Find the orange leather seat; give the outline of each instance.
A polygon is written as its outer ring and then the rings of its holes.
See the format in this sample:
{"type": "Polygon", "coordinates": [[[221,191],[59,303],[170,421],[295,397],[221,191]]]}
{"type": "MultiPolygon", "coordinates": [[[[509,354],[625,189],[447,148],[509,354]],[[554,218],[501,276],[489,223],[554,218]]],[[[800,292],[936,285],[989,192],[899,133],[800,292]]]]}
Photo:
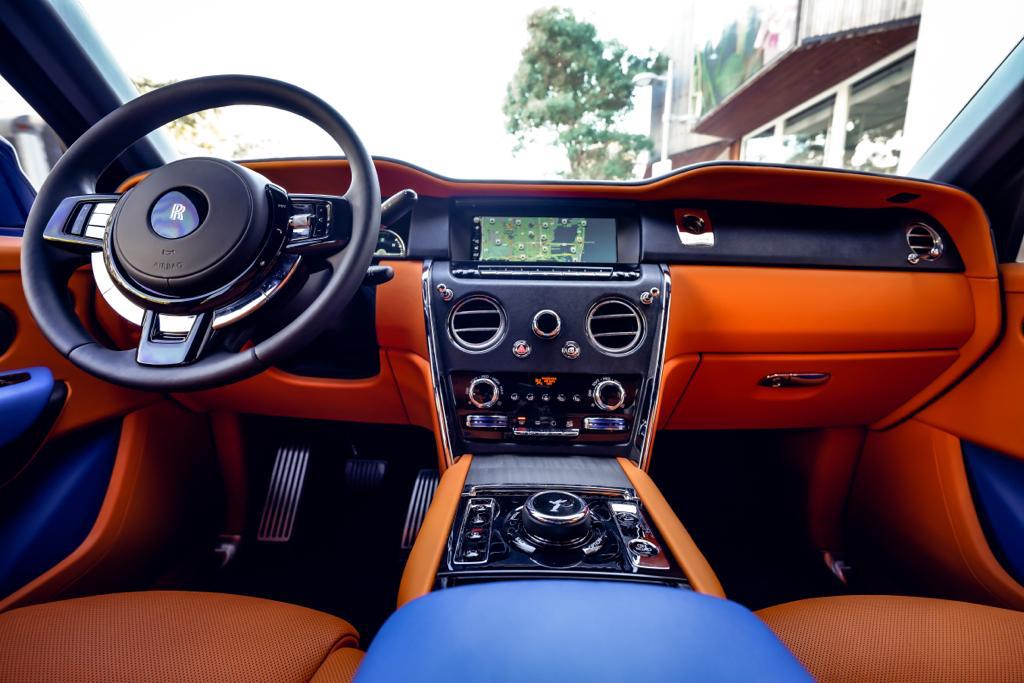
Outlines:
{"type": "Polygon", "coordinates": [[[953,601],[923,598],[884,596],[843,596],[802,600],[761,610],[757,613],[792,651],[816,679],[825,683],[833,681],[893,681],[901,683],[948,681],[982,681],[989,683],[1004,681],[1024,681],[1024,612],[953,601]]]}
{"type": "Polygon", "coordinates": [[[337,617],[301,607],[263,599],[212,593],[151,591],[80,598],[20,608],[0,615],[0,681],[66,681],[116,683],[123,681],[225,682],[258,681],[331,683],[351,680],[363,654],[358,648],[358,633],[349,623],[337,617]]]}

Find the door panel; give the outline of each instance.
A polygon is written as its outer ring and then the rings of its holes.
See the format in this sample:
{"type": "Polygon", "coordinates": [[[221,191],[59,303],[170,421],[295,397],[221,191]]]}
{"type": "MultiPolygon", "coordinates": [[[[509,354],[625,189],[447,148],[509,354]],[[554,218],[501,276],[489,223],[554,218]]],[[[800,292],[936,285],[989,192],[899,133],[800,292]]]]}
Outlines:
{"type": "Polygon", "coordinates": [[[965,378],[914,418],[891,429],[869,433],[859,465],[849,507],[849,524],[862,551],[924,590],[937,595],[1024,609],[1024,592],[1021,550],[1024,546],[1024,322],[1024,264],[1003,264],[1000,268],[1005,323],[998,344],[965,378]]]}
{"type": "MultiPolygon", "coordinates": [[[[56,380],[66,382],[69,394],[66,405],[53,427],[51,438],[84,427],[105,422],[161,400],[160,395],[126,389],[98,379],[78,369],[54,349],[41,333],[30,313],[23,294],[20,271],[20,238],[0,235],[0,304],[14,319],[15,334],[10,346],[0,354],[0,374],[27,367],[43,367],[48,369],[56,380]]],[[[73,275],[70,285],[70,292],[76,303],[76,311],[83,320],[92,320],[95,287],[91,273],[84,269],[73,275]]]]}
{"type": "Polygon", "coordinates": [[[1004,294],[1005,318],[1003,334],[997,347],[961,382],[919,415],[921,421],[972,442],[1003,453],[1024,459],[1024,356],[1024,264],[1002,264],[1000,269],[1004,294]]]}

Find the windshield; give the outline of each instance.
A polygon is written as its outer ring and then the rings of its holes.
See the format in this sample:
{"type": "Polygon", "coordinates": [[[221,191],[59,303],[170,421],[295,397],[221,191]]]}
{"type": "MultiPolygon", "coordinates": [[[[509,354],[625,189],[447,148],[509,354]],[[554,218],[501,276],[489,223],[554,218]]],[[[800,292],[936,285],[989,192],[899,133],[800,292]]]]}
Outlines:
{"type": "MultiPolygon", "coordinates": [[[[81,7],[120,69],[142,91],[177,80],[218,73],[250,73],[286,80],[317,93],[349,119],[373,155],[398,158],[447,176],[467,178],[629,180],[660,175],[691,163],[727,159],[830,166],[884,173],[906,172],[1020,38],[1024,15],[1014,2],[984,10],[948,3],[912,1],[716,0],[712,2],[574,2],[348,3],[295,0],[279,3],[176,0],[160,10],[152,3],[82,0],[81,7]],[[956,51],[954,64],[944,37],[954,27],[971,48],[956,51]]],[[[167,128],[173,144],[182,155],[211,154],[232,158],[338,155],[337,147],[316,127],[291,115],[258,108],[234,107],[189,116],[167,128]]]]}

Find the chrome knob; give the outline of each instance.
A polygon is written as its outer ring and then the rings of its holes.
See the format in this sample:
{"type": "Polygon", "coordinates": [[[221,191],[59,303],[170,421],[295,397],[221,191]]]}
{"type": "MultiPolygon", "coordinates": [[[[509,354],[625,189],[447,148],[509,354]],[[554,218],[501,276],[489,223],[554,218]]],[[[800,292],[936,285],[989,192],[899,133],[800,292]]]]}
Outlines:
{"type": "Polygon", "coordinates": [[[561,323],[560,316],[554,311],[550,309],[544,309],[537,312],[532,319],[532,329],[535,335],[541,338],[554,338],[560,333],[561,327],[561,323]]]}
{"type": "Polygon", "coordinates": [[[468,397],[471,404],[477,408],[482,409],[490,408],[496,404],[501,396],[501,388],[499,382],[488,376],[483,375],[477,377],[472,380],[467,390],[468,397]]]}
{"type": "Polygon", "coordinates": [[[574,546],[585,541],[590,531],[592,523],[591,511],[586,501],[578,495],[566,491],[556,490],[545,490],[530,496],[526,501],[522,509],[522,527],[528,539],[541,545],[550,546],[574,546]]]}
{"type": "Polygon", "coordinates": [[[626,393],[622,384],[616,380],[606,378],[595,383],[593,390],[593,400],[596,406],[603,411],[610,412],[619,409],[624,405],[626,398],[626,393]]]}

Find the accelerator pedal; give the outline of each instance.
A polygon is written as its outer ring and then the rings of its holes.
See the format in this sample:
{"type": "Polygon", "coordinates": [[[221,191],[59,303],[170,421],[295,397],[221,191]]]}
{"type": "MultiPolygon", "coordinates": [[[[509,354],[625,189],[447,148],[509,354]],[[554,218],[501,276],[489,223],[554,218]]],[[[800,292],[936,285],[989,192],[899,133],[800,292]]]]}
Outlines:
{"type": "Polygon", "coordinates": [[[411,549],[423,523],[426,512],[430,505],[439,482],[439,472],[435,469],[422,469],[418,473],[413,487],[401,540],[401,549],[406,550],[411,549]]]}
{"type": "Polygon", "coordinates": [[[279,448],[276,454],[270,483],[262,512],[256,540],[263,542],[288,542],[291,538],[309,462],[310,450],[309,446],[285,445],[279,448]]]}

